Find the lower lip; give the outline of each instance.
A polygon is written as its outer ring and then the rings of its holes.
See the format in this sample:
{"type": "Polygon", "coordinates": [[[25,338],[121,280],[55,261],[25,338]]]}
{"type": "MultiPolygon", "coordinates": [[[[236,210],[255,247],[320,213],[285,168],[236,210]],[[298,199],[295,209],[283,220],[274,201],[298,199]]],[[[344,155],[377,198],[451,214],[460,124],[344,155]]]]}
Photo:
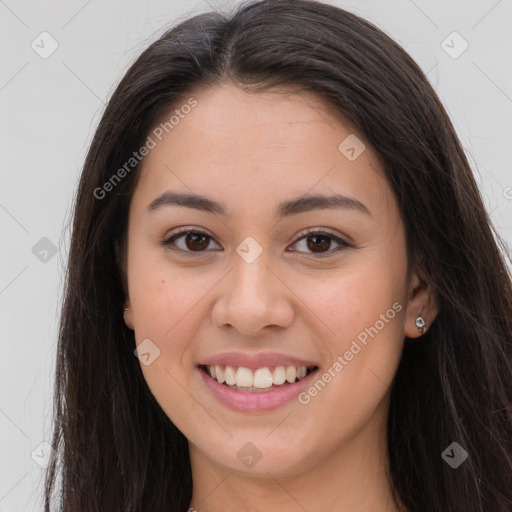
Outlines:
{"type": "Polygon", "coordinates": [[[229,408],[241,412],[257,412],[275,409],[291,401],[307,388],[318,372],[318,368],[299,381],[281,388],[275,388],[274,390],[266,392],[245,392],[232,389],[220,383],[216,380],[212,378],[202,369],[198,368],[204,383],[218,401],[229,408]]]}

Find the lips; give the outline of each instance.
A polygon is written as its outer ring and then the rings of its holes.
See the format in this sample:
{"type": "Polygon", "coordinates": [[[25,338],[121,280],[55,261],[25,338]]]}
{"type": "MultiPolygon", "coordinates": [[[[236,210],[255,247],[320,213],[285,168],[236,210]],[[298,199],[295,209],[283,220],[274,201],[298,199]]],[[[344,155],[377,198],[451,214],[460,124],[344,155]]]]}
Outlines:
{"type": "Polygon", "coordinates": [[[206,386],[220,402],[232,409],[247,412],[265,411],[279,407],[293,399],[314,377],[319,368],[315,361],[310,361],[289,355],[272,352],[253,354],[232,352],[217,355],[207,358],[198,365],[198,369],[203,381],[206,386]]]}

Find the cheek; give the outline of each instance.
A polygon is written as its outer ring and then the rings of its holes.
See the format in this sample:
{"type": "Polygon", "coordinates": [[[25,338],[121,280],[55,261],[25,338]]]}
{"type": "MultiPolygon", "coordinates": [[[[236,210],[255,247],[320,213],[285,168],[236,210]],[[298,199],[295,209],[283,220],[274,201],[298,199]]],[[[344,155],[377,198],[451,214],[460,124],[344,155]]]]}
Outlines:
{"type": "Polygon", "coordinates": [[[214,276],[204,274],[198,275],[199,268],[176,268],[171,265],[162,257],[151,257],[149,250],[147,256],[135,254],[129,269],[129,288],[131,301],[135,316],[134,317],[136,332],[145,337],[153,338],[161,343],[165,343],[172,339],[177,342],[185,337],[176,335],[190,324],[190,318],[194,317],[196,308],[207,291],[215,282],[214,276]]]}
{"type": "Polygon", "coordinates": [[[302,316],[315,325],[315,330],[324,347],[329,348],[331,355],[338,354],[346,349],[348,343],[359,334],[376,323],[380,334],[394,338],[393,334],[399,332],[405,304],[406,291],[405,282],[405,264],[398,254],[390,258],[376,252],[370,257],[360,258],[356,252],[339,269],[330,271],[328,278],[317,279],[314,275],[295,277],[287,282],[306,307],[302,307],[302,316]],[[393,308],[395,302],[401,305],[393,308]],[[385,316],[381,322],[381,315],[385,316]]]}
{"type": "MultiPolygon", "coordinates": [[[[326,389],[324,399],[343,403],[364,415],[370,412],[382,398],[393,378],[400,359],[404,338],[406,262],[398,249],[392,257],[385,252],[375,251],[371,256],[331,274],[329,279],[319,283],[312,280],[296,282],[301,287],[296,294],[303,298],[308,310],[315,312],[315,331],[323,334],[317,338],[318,351],[326,356],[323,362],[324,369],[330,374],[324,377],[329,383],[324,387],[320,384],[317,389],[326,389]]],[[[316,396],[316,390],[311,393],[316,396]]]]}
{"type": "Polygon", "coordinates": [[[197,269],[177,269],[165,261],[141,257],[139,260],[135,256],[132,261],[132,272],[129,277],[131,302],[134,313],[135,335],[138,344],[148,339],[156,346],[158,355],[151,364],[145,365],[141,358],[141,369],[147,384],[157,401],[170,419],[180,428],[187,430],[188,420],[192,411],[198,425],[207,422],[207,418],[203,417],[204,411],[193,401],[187,389],[192,365],[192,341],[199,326],[198,317],[201,307],[201,301],[207,290],[213,286],[216,280],[205,275],[203,280],[197,278],[197,269]]]}
{"type": "Polygon", "coordinates": [[[361,292],[351,278],[343,281],[346,287],[331,294],[332,300],[336,302],[336,307],[331,306],[323,319],[336,334],[325,337],[317,342],[327,357],[316,380],[299,397],[299,402],[304,409],[302,417],[311,418],[303,427],[310,432],[319,431],[325,433],[324,428],[318,428],[319,425],[328,425],[330,441],[320,435],[316,439],[317,446],[329,453],[331,440],[340,441],[351,437],[370,421],[378,411],[382,413],[386,398],[400,359],[403,341],[403,320],[404,308],[400,302],[393,300],[397,297],[386,285],[373,287],[373,293],[361,292]]]}

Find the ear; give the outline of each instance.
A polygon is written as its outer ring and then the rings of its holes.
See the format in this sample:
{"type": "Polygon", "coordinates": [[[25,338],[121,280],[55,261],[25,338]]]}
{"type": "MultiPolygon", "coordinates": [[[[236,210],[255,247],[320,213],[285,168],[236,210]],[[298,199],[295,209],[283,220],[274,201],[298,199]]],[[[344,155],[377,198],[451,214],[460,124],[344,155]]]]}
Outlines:
{"type": "Polygon", "coordinates": [[[406,311],[405,328],[404,335],[410,338],[416,338],[422,336],[432,324],[439,312],[437,300],[432,289],[425,281],[421,279],[416,271],[411,272],[410,283],[408,293],[408,301],[406,311]],[[418,316],[422,317],[426,324],[424,333],[420,333],[415,323],[418,316]]]}
{"type": "Polygon", "coordinates": [[[125,324],[129,329],[134,330],[133,316],[133,312],[131,308],[131,304],[129,299],[126,299],[124,306],[123,317],[124,315],[124,320],[125,324]]]}

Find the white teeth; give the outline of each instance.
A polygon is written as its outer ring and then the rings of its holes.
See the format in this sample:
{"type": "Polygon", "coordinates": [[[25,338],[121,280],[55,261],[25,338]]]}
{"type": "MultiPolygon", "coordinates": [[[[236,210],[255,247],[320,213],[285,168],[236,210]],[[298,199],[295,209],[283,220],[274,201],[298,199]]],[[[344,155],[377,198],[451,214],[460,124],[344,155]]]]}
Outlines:
{"type": "Polygon", "coordinates": [[[271,387],[273,383],[273,379],[272,374],[269,369],[270,368],[260,368],[255,371],[254,376],[253,387],[260,388],[267,388],[271,387]]]}
{"type": "Polygon", "coordinates": [[[283,366],[279,366],[275,368],[273,376],[273,383],[277,385],[279,385],[283,384],[286,380],[286,376],[285,367],[283,366]]]}
{"type": "Polygon", "coordinates": [[[239,367],[236,373],[236,385],[240,387],[253,387],[253,376],[251,370],[247,368],[243,367],[239,367]]]}
{"type": "Polygon", "coordinates": [[[224,375],[224,371],[223,371],[221,366],[219,365],[215,365],[216,379],[219,383],[224,383],[225,379],[224,375]]]}
{"type": "Polygon", "coordinates": [[[230,366],[226,366],[224,377],[225,377],[225,383],[229,385],[235,385],[236,381],[234,368],[230,366]]]}
{"type": "Polygon", "coordinates": [[[297,376],[297,372],[295,367],[293,366],[289,366],[287,367],[286,368],[286,380],[290,383],[294,383],[297,376]]]}
{"type": "Polygon", "coordinates": [[[276,366],[273,371],[268,367],[264,367],[254,370],[244,367],[235,367],[227,365],[213,365],[206,368],[211,377],[221,383],[225,383],[230,386],[234,386],[246,388],[251,388],[266,389],[275,386],[280,386],[286,382],[293,383],[305,377],[307,373],[307,366],[302,366],[298,367],[292,366],[276,366]]]}

